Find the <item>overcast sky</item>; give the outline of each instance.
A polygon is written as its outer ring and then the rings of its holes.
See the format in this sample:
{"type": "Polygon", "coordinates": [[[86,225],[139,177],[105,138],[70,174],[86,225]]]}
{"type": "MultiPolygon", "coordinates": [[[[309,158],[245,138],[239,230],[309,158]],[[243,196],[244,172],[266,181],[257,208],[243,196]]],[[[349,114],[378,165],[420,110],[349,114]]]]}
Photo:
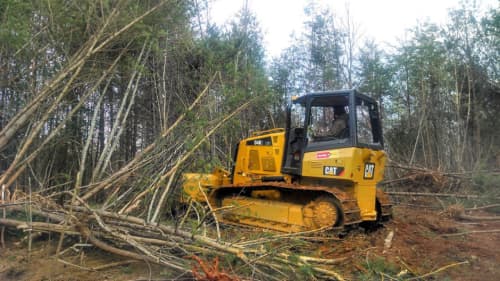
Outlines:
{"type": "MultiPolygon", "coordinates": [[[[319,1],[324,5],[328,5],[335,14],[341,16],[345,16],[346,6],[349,6],[351,17],[365,38],[373,38],[381,44],[388,43],[396,43],[398,38],[404,38],[405,30],[416,25],[418,21],[423,22],[427,20],[439,24],[445,22],[449,9],[460,6],[461,0],[331,0],[319,1]]],[[[303,10],[308,0],[248,0],[249,7],[256,15],[264,34],[264,43],[269,56],[278,56],[282,50],[290,44],[290,35],[293,31],[300,33],[305,18],[303,10]]],[[[218,24],[223,24],[233,17],[241,8],[246,0],[214,0],[211,11],[212,21],[218,24]]],[[[499,7],[499,0],[476,0],[480,8],[484,10],[489,7],[499,7]]]]}

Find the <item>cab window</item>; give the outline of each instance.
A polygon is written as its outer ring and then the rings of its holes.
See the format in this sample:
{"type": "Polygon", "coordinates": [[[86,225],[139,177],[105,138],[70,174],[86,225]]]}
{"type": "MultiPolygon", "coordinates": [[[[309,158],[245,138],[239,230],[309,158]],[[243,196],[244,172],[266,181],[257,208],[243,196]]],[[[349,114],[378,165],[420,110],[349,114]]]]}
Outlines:
{"type": "Polygon", "coordinates": [[[301,104],[292,104],[291,113],[291,128],[302,128],[304,127],[305,119],[305,106],[301,104]]]}
{"type": "Polygon", "coordinates": [[[380,140],[380,131],[378,127],[378,115],[377,108],[375,104],[367,101],[357,97],[356,102],[356,118],[357,138],[358,144],[365,145],[381,145],[380,140]]]}
{"type": "Polygon", "coordinates": [[[307,129],[307,136],[309,145],[309,149],[318,145],[323,146],[337,146],[346,145],[350,142],[349,121],[349,108],[348,104],[349,100],[347,95],[340,95],[338,96],[331,96],[317,97],[312,100],[309,115],[309,121],[307,129]]]}

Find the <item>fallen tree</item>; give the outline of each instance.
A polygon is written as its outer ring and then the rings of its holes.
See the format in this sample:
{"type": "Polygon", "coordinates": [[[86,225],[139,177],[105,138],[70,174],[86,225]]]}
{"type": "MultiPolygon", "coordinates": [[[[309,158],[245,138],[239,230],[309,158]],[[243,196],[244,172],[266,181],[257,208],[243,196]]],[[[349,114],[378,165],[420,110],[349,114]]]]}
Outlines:
{"type": "MultiPolygon", "coordinates": [[[[342,260],[334,260],[293,255],[284,251],[270,251],[262,247],[262,243],[242,243],[226,242],[211,238],[198,231],[188,228],[181,228],[177,225],[169,225],[157,223],[149,223],[145,220],[138,217],[92,208],[82,199],[76,195],[75,199],[81,204],[58,206],[45,197],[38,196],[31,199],[30,207],[40,220],[47,220],[51,222],[31,221],[25,221],[7,218],[0,219],[0,225],[31,232],[50,232],[62,234],[69,236],[80,236],[96,247],[104,251],[127,258],[159,264],[167,267],[179,274],[188,275],[194,278],[201,277],[197,271],[193,271],[192,260],[203,263],[202,258],[217,257],[232,255],[241,262],[240,270],[250,267],[260,274],[263,279],[274,279],[293,278],[296,273],[291,269],[303,266],[309,266],[317,276],[332,280],[343,280],[342,276],[330,268],[323,267],[337,263],[342,260]],[[53,206],[50,210],[40,206],[53,206]]],[[[15,213],[25,211],[17,205],[11,204],[5,207],[9,212],[15,213]]],[[[294,241],[294,235],[278,235],[281,241],[294,241]]],[[[26,195],[18,194],[18,198],[24,202],[29,202],[26,195]]],[[[76,245],[65,245],[70,248],[76,245]]]]}

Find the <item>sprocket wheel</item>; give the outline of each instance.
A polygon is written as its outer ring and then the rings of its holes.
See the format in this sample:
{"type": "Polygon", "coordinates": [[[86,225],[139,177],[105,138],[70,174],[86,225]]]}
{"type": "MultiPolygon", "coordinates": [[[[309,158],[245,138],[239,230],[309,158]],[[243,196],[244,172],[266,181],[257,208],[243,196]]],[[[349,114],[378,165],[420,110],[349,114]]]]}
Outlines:
{"type": "Polygon", "coordinates": [[[313,221],[316,227],[319,228],[337,226],[341,223],[341,216],[340,209],[337,202],[332,198],[325,196],[319,196],[313,203],[313,221]]]}

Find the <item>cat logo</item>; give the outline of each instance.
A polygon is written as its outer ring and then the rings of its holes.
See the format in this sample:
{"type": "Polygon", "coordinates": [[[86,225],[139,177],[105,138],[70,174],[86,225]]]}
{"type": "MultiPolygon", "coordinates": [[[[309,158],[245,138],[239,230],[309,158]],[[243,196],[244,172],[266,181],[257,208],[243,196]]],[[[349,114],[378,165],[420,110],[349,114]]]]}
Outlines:
{"type": "Polygon", "coordinates": [[[344,172],[344,167],[328,166],[324,166],[323,169],[323,173],[324,175],[335,176],[343,176],[344,172]]]}
{"type": "Polygon", "coordinates": [[[372,179],[374,178],[374,174],[375,164],[373,163],[365,163],[364,174],[363,178],[366,179],[372,179]]]}

